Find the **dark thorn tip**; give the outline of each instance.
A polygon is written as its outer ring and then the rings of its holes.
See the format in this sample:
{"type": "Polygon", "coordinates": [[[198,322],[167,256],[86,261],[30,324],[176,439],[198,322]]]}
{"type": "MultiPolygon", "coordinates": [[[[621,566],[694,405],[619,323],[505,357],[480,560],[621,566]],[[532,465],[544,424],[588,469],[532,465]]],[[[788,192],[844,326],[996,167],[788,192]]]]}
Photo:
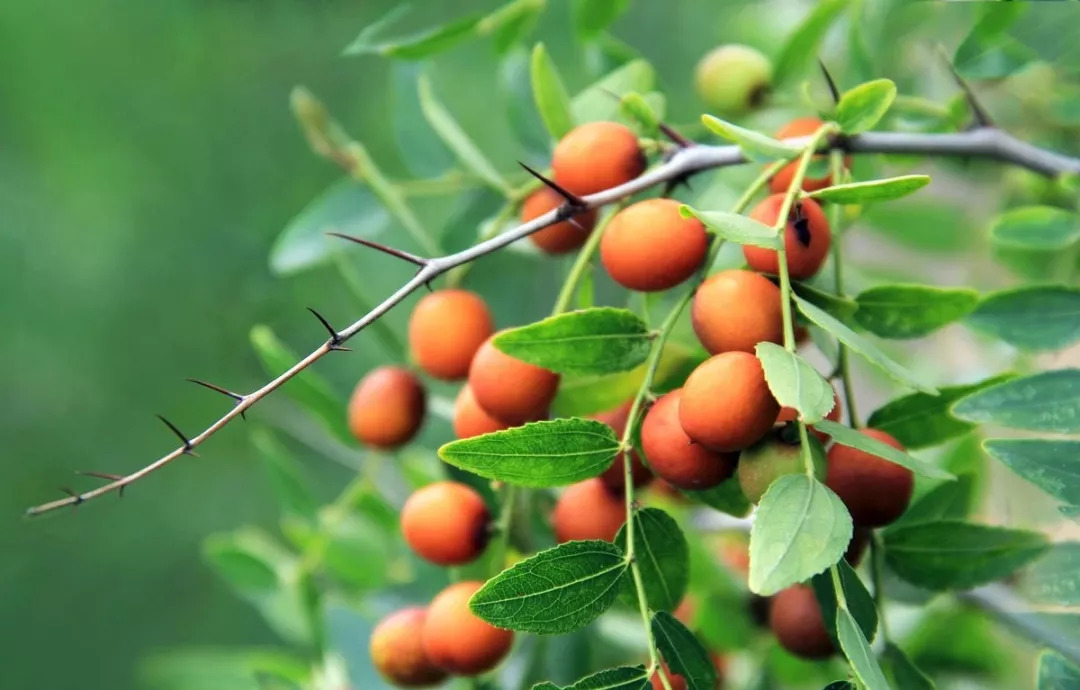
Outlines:
{"type": "Polygon", "coordinates": [[[393,248],[383,244],[362,238],[338,232],[326,232],[327,235],[344,239],[387,254],[422,267],[427,265],[428,261],[423,258],[401,250],[393,248]]]}
{"type": "Polygon", "coordinates": [[[191,442],[176,426],[163,416],[159,414],[154,415],[159,419],[183,441],[184,447],[184,453],[188,455],[197,456],[193,451],[193,446],[191,442]]]}
{"type": "Polygon", "coordinates": [[[531,167],[522,161],[518,161],[519,165],[531,175],[540,181],[546,186],[554,191],[564,198],[569,205],[576,207],[585,207],[587,205],[582,198],[565,189],[554,181],[531,167]]]}
{"type": "Polygon", "coordinates": [[[661,122],[658,126],[661,132],[675,143],[680,148],[688,148],[697,144],[684,136],[668,124],[661,122]]]}
{"type": "Polygon", "coordinates": [[[841,96],[837,86],[831,74],[823,61],[819,57],[818,62],[821,71],[831,93],[834,102],[838,104],[841,96]]]}

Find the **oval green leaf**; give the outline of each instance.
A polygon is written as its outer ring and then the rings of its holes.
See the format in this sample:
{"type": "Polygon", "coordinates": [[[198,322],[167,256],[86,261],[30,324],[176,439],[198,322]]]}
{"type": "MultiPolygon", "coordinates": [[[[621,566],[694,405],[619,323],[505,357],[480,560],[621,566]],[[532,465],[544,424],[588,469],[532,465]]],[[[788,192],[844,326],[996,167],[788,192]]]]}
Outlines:
{"type": "Polygon", "coordinates": [[[1080,217],[1075,213],[1054,207],[1042,206],[1029,206],[1011,209],[999,215],[990,230],[990,237],[993,242],[1004,247],[1037,250],[1060,250],[1071,246],[1080,240],[1080,217]]]}
{"type": "Polygon", "coordinates": [[[870,646],[852,615],[848,610],[842,608],[837,610],[836,622],[837,634],[841,649],[851,665],[853,671],[863,687],[867,690],[891,690],[882,670],[870,646]]]}
{"type": "Polygon", "coordinates": [[[632,667],[621,667],[606,669],[586,677],[576,682],[563,690],[642,690],[648,687],[650,679],[644,666],[636,666],[632,667]]]}
{"type": "Polygon", "coordinates": [[[935,685],[907,656],[902,649],[890,642],[886,646],[882,654],[881,659],[886,676],[892,681],[892,687],[904,690],[935,690],[935,685]]]}
{"type": "Polygon", "coordinates": [[[463,41],[473,33],[482,15],[473,15],[456,20],[445,25],[424,30],[411,36],[379,41],[378,36],[391,24],[397,21],[409,9],[407,4],[395,8],[381,19],[364,29],[342,52],[346,56],[375,54],[399,59],[418,60],[446,50],[463,41]]]}
{"type": "Polygon", "coordinates": [[[936,395],[937,391],[932,387],[917,381],[911,373],[886,356],[871,343],[838,320],[813,304],[797,295],[793,295],[793,299],[804,316],[819,327],[830,333],[850,349],[864,357],[867,361],[883,371],[896,381],[912,388],[936,395]]]}
{"type": "Polygon", "coordinates": [[[618,98],[629,92],[648,93],[655,88],[656,74],[654,69],[646,60],[637,59],[627,63],[609,73],[576,95],[570,103],[575,122],[579,123],[615,119],[618,115],[620,104],[618,98]]]}
{"type": "Polygon", "coordinates": [[[967,318],[967,323],[979,330],[985,332],[1021,349],[1036,351],[1062,349],[1080,340],[1080,289],[1058,285],[1030,286],[988,294],[967,318]]]}
{"type": "Polygon", "coordinates": [[[252,443],[258,452],[266,469],[269,480],[282,512],[286,515],[298,516],[311,521],[315,518],[320,505],[303,472],[302,466],[291,455],[288,450],[269,430],[262,428],[255,428],[251,434],[252,443]]]}
{"type": "Polygon", "coordinates": [[[1050,650],[1044,650],[1039,658],[1038,667],[1037,690],[1073,690],[1080,686],[1080,667],[1058,652],[1050,650]]]}
{"type": "Polygon", "coordinates": [[[559,373],[595,375],[608,374],[631,370],[645,361],[649,354],[653,337],[643,320],[629,310],[606,307],[599,307],[560,314],[529,325],[504,331],[495,338],[494,345],[501,351],[518,359],[559,373]]]}
{"type": "Polygon", "coordinates": [[[444,444],[438,451],[439,457],[449,464],[487,478],[523,486],[549,487],[569,484],[599,475],[610,465],[620,446],[611,427],[598,421],[575,418],[530,423],[523,426],[444,444]]]}
{"type": "Polygon", "coordinates": [[[537,109],[550,135],[557,140],[573,128],[574,120],[570,110],[570,101],[569,96],[554,64],[542,43],[538,43],[533,49],[531,61],[531,79],[533,94],[537,109]]]}
{"type": "Polygon", "coordinates": [[[806,283],[792,282],[792,289],[795,294],[810,303],[818,307],[838,320],[845,323],[851,323],[854,313],[859,307],[854,301],[814,287],[806,283]]]}
{"type": "Polygon", "coordinates": [[[824,0],[815,5],[813,9],[794,30],[786,40],[776,60],[775,79],[777,86],[783,85],[801,74],[806,66],[818,52],[818,48],[832,24],[848,4],[847,0],[824,0]]]}
{"type": "Polygon", "coordinates": [[[682,676],[689,690],[715,690],[717,682],[716,668],[708,652],[697,637],[672,615],[663,610],[654,614],[651,624],[652,633],[658,649],[672,672],[682,676]]]}
{"type": "Polygon", "coordinates": [[[938,479],[954,479],[953,475],[935,466],[922,461],[908,454],[889,445],[872,438],[861,432],[844,425],[828,420],[822,420],[814,425],[815,429],[830,435],[836,443],[858,449],[907,468],[920,475],[938,479]]]}
{"type": "Polygon", "coordinates": [[[1048,494],[1070,506],[1080,506],[1080,441],[1040,439],[989,439],[983,442],[983,448],[992,457],[1000,461],[1016,474],[1038,487],[1048,494]]]}
{"type": "MultiPolygon", "coordinates": [[[[673,611],[684,598],[689,579],[689,548],[685,537],[675,520],[662,510],[655,508],[645,508],[634,512],[634,550],[638,563],[649,609],[673,611]]],[[[626,550],[626,527],[625,523],[617,535],[615,543],[626,550]]]]}
{"type": "Polygon", "coordinates": [[[1034,431],[1045,431],[1057,433],[1080,433],[1080,369],[1065,369],[1045,372],[1012,380],[980,390],[961,399],[952,406],[952,413],[958,418],[980,424],[990,424],[1034,431]]]}
{"type": "MultiPolygon", "coordinates": [[[[878,626],[878,615],[873,598],[858,576],[845,559],[841,559],[834,567],[838,569],[845,602],[845,607],[852,614],[867,641],[873,641],[878,626]]],[[[810,581],[820,607],[825,626],[836,643],[840,642],[835,638],[838,601],[831,568],[814,576],[810,581]]]]}
{"type": "Polygon", "coordinates": [[[698,219],[710,230],[722,238],[739,244],[756,246],[771,249],[778,249],[780,245],[778,231],[747,216],[723,211],[700,211],[683,204],[680,208],[680,214],[687,218],[693,217],[698,219]]]}
{"type": "Polygon", "coordinates": [[[1063,606],[1080,606],[1080,542],[1055,543],[1048,552],[1022,573],[1019,583],[1019,588],[1029,600],[1035,603],[1063,606]]]}
{"type": "Polygon", "coordinates": [[[540,634],[558,634],[570,632],[585,626],[609,608],[619,591],[619,585],[628,568],[624,553],[611,543],[597,540],[568,542],[541,552],[509,568],[487,582],[470,600],[470,608],[475,615],[497,627],[540,634]]]}
{"type": "Polygon", "coordinates": [[[896,339],[907,339],[921,337],[964,317],[974,310],[978,302],[978,293],[973,290],[958,288],[940,288],[922,285],[895,284],[877,286],[864,291],[855,298],[858,306],[853,319],[866,330],[880,337],[896,339]]]}
{"type": "Polygon", "coordinates": [[[791,159],[802,153],[799,147],[785,143],[755,131],[743,128],[711,115],[702,115],[702,122],[712,132],[738,145],[740,149],[748,159],[761,162],[791,159]]]}
{"type": "Polygon", "coordinates": [[[579,39],[583,41],[589,41],[593,39],[618,17],[628,6],[630,0],[574,0],[573,12],[575,28],[579,39]]]}
{"type": "Polygon", "coordinates": [[[757,345],[755,349],[757,357],[761,361],[769,388],[776,399],[782,406],[790,407],[798,411],[801,419],[807,424],[813,424],[824,418],[834,407],[834,389],[814,368],[811,364],[797,354],[773,343],[763,342],[757,345]]]}
{"type": "Polygon", "coordinates": [[[849,90],[843,94],[837,107],[836,119],[844,133],[854,134],[871,129],[878,123],[888,110],[896,96],[897,91],[896,86],[890,79],[879,79],[861,84],[849,90]]]}
{"type": "Polygon", "coordinates": [[[994,527],[953,520],[917,524],[886,531],[883,538],[886,560],[895,572],[910,583],[930,590],[967,589],[1007,577],[1045,552],[1048,546],[1047,536],[1034,532],[994,527]]]}
{"type": "Polygon", "coordinates": [[[818,200],[841,204],[856,204],[886,201],[902,198],[920,189],[928,184],[932,178],[925,175],[908,175],[893,178],[836,185],[811,192],[808,196],[818,200]]]}
{"type": "Polygon", "coordinates": [[[682,491],[686,495],[696,501],[719,511],[737,517],[743,517],[749,514],[752,505],[745,495],[736,477],[733,477],[710,489],[699,491],[682,491]]]}
{"type": "Polygon", "coordinates": [[[783,476],[771,484],[760,502],[751,533],[749,587],[752,592],[765,596],[771,595],[789,586],[806,580],[840,560],[852,537],[852,521],[840,498],[823,484],[805,474],[783,476]]]}

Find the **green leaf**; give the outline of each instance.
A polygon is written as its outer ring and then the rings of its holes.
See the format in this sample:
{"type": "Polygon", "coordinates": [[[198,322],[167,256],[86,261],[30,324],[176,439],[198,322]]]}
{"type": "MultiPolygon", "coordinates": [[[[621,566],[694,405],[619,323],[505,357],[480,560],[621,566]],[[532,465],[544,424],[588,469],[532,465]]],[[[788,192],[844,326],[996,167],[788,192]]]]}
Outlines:
{"type": "Polygon", "coordinates": [[[808,196],[815,199],[840,204],[857,204],[895,200],[911,194],[929,184],[931,177],[924,175],[908,175],[893,178],[841,184],[810,192],[808,196]]]}
{"type": "Polygon", "coordinates": [[[760,162],[769,162],[777,160],[786,160],[798,156],[801,152],[800,148],[780,141],[752,130],[746,129],[720,119],[708,114],[702,116],[702,122],[708,129],[716,134],[737,144],[748,159],[760,162]]]}
{"type": "Polygon", "coordinates": [[[772,483],[761,500],[751,532],[749,587],[752,592],[765,596],[772,595],[788,586],[806,580],[837,562],[843,555],[852,536],[852,522],[845,506],[835,494],[823,484],[803,474],[783,476],[772,483]]]}
{"type": "Polygon", "coordinates": [[[1029,286],[993,293],[984,297],[975,310],[968,316],[967,323],[976,328],[1019,348],[1032,351],[1062,349],[1080,340],[1080,289],[1058,285],[1029,286]]]}
{"type": "Polygon", "coordinates": [[[761,342],[755,348],[756,354],[763,366],[766,379],[771,392],[781,406],[790,407],[798,411],[803,423],[813,424],[824,418],[834,408],[834,389],[814,368],[811,364],[794,352],[789,352],[779,345],[767,342],[761,342]]]}
{"type": "Polygon", "coordinates": [[[756,246],[771,249],[778,249],[780,245],[778,231],[747,216],[723,211],[700,211],[683,204],[680,208],[680,214],[685,218],[695,217],[719,237],[739,244],[756,246]]]}
{"type": "Polygon", "coordinates": [[[920,383],[905,369],[887,357],[871,343],[842,323],[821,309],[797,295],[793,295],[793,299],[804,316],[818,326],[831,334],[853,351],[861,355],[869,362],[883,371],[896,381],[914,389],[937,395],[937,391],[933,387],[920,383]]]}
{"type": "Polygon", "coordinates": [[[943,483],[927,493],[911,505],[898,520],[886,529],[890,530],[916,524],[929,523],[950,519],[961,520],[969,516],[973,508],[975,488],[974,475],[970,474],[958,475],[956,481],[943,483]]]}
{"type": "Polygon", "coordinates": [[[867,426],[887,432],[909,450],[935,446],[962,435],[975,428],[975,424],[954,418],[949,411],[953,403],[967,395],[1010,379],[1012,375],[1006,374],[971,384],[942,387],[936,396],[918,392],[895,399],[873,412],[867,422],[867,426]]]}
{"type": "Polygon", "coordinates": [[[631,667],[627,666],[603,670],[579,680],[564,690],[643,690],[648,687],[650,679],[645,667],[640,665],[631,667]]]}
{"type": "Polygon", "coordinates": [[[792,290],[798,296],[829,314],[841,322],[850,323],[854,314],[858,308],[857,304],[852,300],[816,288],[806,283],[792,282],[792,290]]]}
{"type": "Polygon", "coordinates": [[[1040,439],[989,439],[983,442],[983,448],[989,455],[1002,462],[1014,472],[1055,498],[1069,505],[1080,505],[1080,441],[1040,439]]]}
{"type": "Polygon", "coordinates": [[[1004,78],[1021,70],[1036,57],[1035,52],[1003,31],[1004,27],[1011,23],[1017,15],[1003,12],[988,12],[984,18],[960,44],[953,56],[952,63],[959,74],[965,78],[975,80],[1004,78]]]}
{"type": "Polygon", "coordinates": [[[822,690],[859,690],[855,683],[850,681],[840,680],[831,682],[822,690]]]}
{"type": "Polygon", "coordinates": [[[427,121],[457,158],[461,164],[495,190],[509,196],[512,190],[507,182],[493,166],[437,98],[426,75],[421,74],[418,80],[418,91],[422,110],[427,121]]]}
{"type": "Polygon", "coordinates": [[[630,370],[644,362],[649,354],[653,337],[643,320],[629,310],[606,307],[598,307],[559,314],[529,325],[504,331],[495,337],[494,344],[499,350],[515,358],[559,373],[578,374],[607,374],[630,370]]]}
{"type": "Polygon", "coordinates": [[[393,115],[391,119],[397,149],[410,172],[419,177],[440,177],[454,164],[454,159],[443,143],[428,125],[423,115],[416,87],[416,83],[423,68],[422,63],[396,62],[391,67],[393,115]]]}
{"type": "Polygon", "coordinates": [[[496,626],[513,630],[543,634],[557,634],[570,632],[586,625],[608,609],[618,594],[620,582],[629,567],[623,552],[611,543],[597,540],[568,542],[541,552],[509,568],[487,582],[470,600],[470,607],[474,614],[496,626]]]}
{"type": "MultiPolygon", "coordinates": [[[[647,366],[643,364],[629,371],[606,375],[566,375],[560,381],[559,388],[552,406],[553,415],[559,417],[588,415],[614,408],[636,394],[644,378],[647,366]]],[[[654,378],[659,390],[667,390],[681,382],[691,370],[706,358],[678,344],[668,342],[664,349],[654,378]]]]}
{"type": "Polygon", "coordinates": [[[386,585],[388,578],[390,541],[388,535],[380,533],[374,523],[356,514],[340,521],[328,520],[324,522],[323,534],[327,540],[324,547],[323,556],[327,571],[338,581],[349,587],[352,592],[375,590],[386,585]]]}
{"type": "Polygon", "coordinates": [[[570,110],[570,99],[556,68],[542,43],[537,43],[532,53],[530,74],[534,99],[539,113],[548,131],[555,140],[561,139],[574,125],[574,120],[570,110]]]}
{"type": "Polygon", "coordinates": [[[699,491],[683,491],[683,493],[696,501],[722,512],[738,517],[743,517],[750,513],[752,505],[743,492],[737,477],[733,477],[710,489],[699,491]]]}
{"type": "MultiPolygon", "coordinates": [[[[845,559],[840,559],[834,567],[838,569],[845,600],[845,607],[852,615],[858,624],[863,635],[867,640],[872,641],[876,633],[878,622],[878,614],[872,597],[858,576],[845,559]]],[[[814,576],[810,581],[820,607],[825,625],[835,642],[840,643],[836,636],[836,619],[838,608],[836,593],[831,568],[814,576]]]]}
{"type": "Polygon", "coordinates": [[[502,55],[519,43],[534,27],[545,6],[545,0],[512,0],[489,14],[479,21],[476,28],[479,35],[488,35],[492,36],[496,54],[502,55]]]}
{"type": "Polygon", "coordinates": [[[637,123],[641,132],[647,136],[656,136],[659,131],[660,122],[662,118],[663,108],[666,102],[661,94],[655,92],[644,95],[635,92],[631,92],[623,95],[620,101],[620,115],[625,119],[637,123]]]}
{"type": "Polygon", "coordinates": [[[376,37],[392,23],[397,21],[409,9],[407,4],[395,8],[380,20],[366,28],[344,50],[343,55],[377,55],[408,60],[418,60],[446,50],[463,41],[473,34],[481,15],[474,15],[462,18],[442,26],[424,30],[411,36],[381,41],[376,37]]]}
{"type": "Polygon", "coordinates": [[[931,590],[966,589],[1007,577],[1042,554],[1048,547],[1047,537],[1035,532],[994,527],[953,520],[945,520],[934,523],[917,524],[886,531],[884,535],[885,557],[891,568],[908,582],[931,590]]]}
{"type": "Polygon", "coordinates": [[[1041,654],[1038,661],[1038,690],[1074,690],[1080,686],[1080,667],[1058,652],[1050,650],[1044,650],[1041,654]]]}
{"type": "Polygon", "coordinates": [[[210,536],[204,543],[203,555],[210,566],[237,591],[243,593],[255,593],[275,590],[278,584],[278,577],[275,567],[253,549],[246,546],[242,540],[226,534],[216,534],[210,536]]]}
{"type": "Polygon", "coordinates": [[[901,339],[922,337],[948,324],[961,319],[974,310],[978,301],[978,293],[973,290],[961,288],[940,288],[922,285],[895,284],[877,286],[864,291],[855,298],[858,308],[854,316],[855,322],[878,337],[901,339]]]}
{"type": "MultiPolygon", "coordinates": [[[[689,548],[685,537],[676,522],[665,512],[656,508],[645,508],[634,512],[634,550],[639,566],[649,609],[673,611],[683,599],[689,581],[689,548]]],[[[627,525],[623,524],[614,542],[626,551],[626,535],[627,525]]]]}
{"type": "Polygon", "coordinates": [[[390,217],[383,205],[368,187],[346,178],[335,183],[309,204],[289,222],[273,243],[270,253],[270,268],[278,276],[289,275],[325,262],[335,253],[347,249],[347,243],[327,237],[326,232],[334,231],[372,240],[383,235],[390,226],[390,217]]]}
{"type": "MultiPolygon", "coordinates": [[[[301,372],[284,385],[283,389],[289,396],[317,418],[322,424],[337,440],[350,447],[357,444],[346,423],[346,402],[335,394],[327,382],[309,368],[301,372]]],[[[255,351],[269,375],[277,376],[294,365],[300,359],[282,343],[267,325],[255,325],[250,332],[250,340],[255,351]]]]}
{"type": "Polygon", "coordinates": [[[1028,206],[1007,210],[998,217],[990,231],[990,239],[998,245],[1013,248],[1036,250],[1060,250],[1071,246],[1080,240],[1080,217],[1075,213],[1049,206],[1028,206]]]}
{"type": "Polygon", "coordinates": [[[854,134],[871,129],[878,123],[888,110],[896,96],[897,91],[896,86],[890,79],[878,79],[855,86],[843,94],[837,107],[837,122],[845,134],[854,134]]]}
{"type": "Polygon", "coordinates": [[[1065,606],[1080,606],[1080,541],[1053,544],[1047,553],[1039,559],[1021,575],[1019,588],[1032,603],[1065,606]]]}
{"type": "Polygon", "coordinates": [[[671,614],[661,611],[653,615],[651,627],[657,647],[672,672],[682,676],[689,690],[714,690],[717,683],[717,675],[715,666],[708,653],[698,638],[671,614]]]}
{"type": "Polygon", "coordinates": [[[1080,433],[1080,369],[1062,369],[1014,379],[975,392],[961,399],[952,406],[952,413],[958,418],[981,424],[990,424],[1034,431],[1045,431],[1059,433],[1080,433]]]}
{"type": "Polygon", "coordinates": [[[315,518],[319,504],[305,478],[301,467],[282,444],[267,429],[257,428],[251,434],[253,444],[263,460],[274,492],[284,513],[311,519],[315,518]]]}
{"type": "Polygon", "coordinates": [[[830,27],[847,5],[847,0],[825,0],[819,2],[787,39],[777,57],[775,71],[775,84],[779,87],[801,75],[805,67],[819,51],[818,49],[830,27]]]}
{"type": "Polygon", "coordinates": [[[901,648],[890,642],[885,647],[881,659],[886,676],[892,681],[892,687],[902,690],[935,690],[935,685],[907,656],[901,648]]]}
{"type": "Polygon", "coordinates": [[[625,11],[630,0],[574,0],[573,11],[575,28],[580,41],[586,42],[592,40],[625,11]]]}
{"type": "Polygon", "coordinates": [[[575,418],[528,423],[522,426],[448,443],[439,448],[438,455],[445,462],[483,477],[522,486],[549,487],[569,484],[599,475],[610,465],[619,448],[619,442],[610,426],[598,421],[575,418]]]}
{"type": "Polygon", "coordinates": [[[580,123],[615,119],[619,111],[619,100],[612,97],[612,93],[619,97],[629,92],[647,93],[655,89],[656,77],[654,68],[645,60],[637,59],[625,64],[606,75],[576,95],[570,103],[575,122],[580,123]]]}
{"type": "Polygon", "coordinates": [[[948,204],[928,196],[919,195],[895,204],[864,207],[864,213],[860,218],[860,224],[877,233],[884,235],[894,242],[920,251],[945,254],[968,251],[973,244],[976,232],[972,219],[956,204],[948,204]]]}
{"type": "Polygon", "coordinates": [[[872,438],[861,432],[850,427],[828,420],[822,420],[814,425],[816,429],[831,436],[836,443],[858,449],[907,468],[920,475],[938,479],[954,479],[953,475],[933,465],[929,464],[887,444],[872,438]]]}
{"type": "Polygon", "coordinates": [[[851,614],[845,609],[841,608],[837,612],[837,635],[841,649],[851,665],[855,675],[866,690],[890,690],[890,687],[876,658],[861,630],[851,614]]]}

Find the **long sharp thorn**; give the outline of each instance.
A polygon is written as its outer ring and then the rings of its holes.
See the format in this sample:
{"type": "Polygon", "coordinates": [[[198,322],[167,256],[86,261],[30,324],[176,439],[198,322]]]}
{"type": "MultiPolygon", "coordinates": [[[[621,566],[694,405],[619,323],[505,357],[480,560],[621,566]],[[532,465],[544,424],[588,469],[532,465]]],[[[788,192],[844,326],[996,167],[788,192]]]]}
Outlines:
{"type": "MultiPolygon", "coordinates": [[[[77,471],[77,474],[94,477],[96,478],[113,481],[119,481],[123,479],[122,475],[111,473],[106,473],[87,471],[77,471]]],[[[121,485],[118,491],[118,498],[122,498],[126,487],[126,485],[121,485]]]]}
{"type": "MultiPolygon", "coordinates": [[[[245,396],[236,393],[229,390],[208,382],[192,378],[187,378],[186,380],[220,393],[229,397],[235,401],[239,405],[245,400],[245,396]]],[[[240,417],[246,421],[246,410],[241,410],[240,417]]]]}
{"type": "Polygon", "coordinates": [[[82,494],[78,493],[67,487],[61,487],[62,491],[67,494],[75,500],[71,504],[74,509],[84,501],[82,494]]]}
{"type": "Polygon", "coordinates": [[[372,241],[362,238],[338,232],[328,232],[325,234],[360,244],[422,267],[428,264],[428,260],[404,251],[400,250],[372,241]]]}
{"type": "Polygon", "coordinates": [[[329,349],[339,351],[351,351],[351,349],[341,346],[342,340],[338,333],[321,314],[311,307],[306,307],[320,322],[327,330],[330,334],[329,349]]]}
{"type": "Polygon", "coordinates": [[[197,456],[193,449],[194,447],[190,440],[172,423],[162,415],[154,415],[159,419],[183,441],[185,454],[198,457],[197,456]]]}
{"type": "Polygon", "coordinates": [[[532,168],[523,162],[519,161],[519,165],[541,182],[564,198],[569,205],[576,207],[583,207],[587,206],[583,199],[562,187],[552,180],[532,168]]]}
{"type": "Polygon", "coordinates": [[[680,148],[688,148],[697,145],[693,141],[685,137],[672,127],[662,122],[657,125],[662,133],[670,139],[680,148]]]}
{"type": "Polygon", "coordinates": [[[995,125],[992,118],[979,101],[967,81],[960,75],[952,61],[943,48],[939,44],[938,49],[939,55],[948,68],[955,81],[964,94],[966,100],[972,111],[972,114],[976,123],[980,127],[994,127],[995,125]]]}
{"type": "Polygon", "coordinates": [[[819,57],[818,62],[821,71],[831,93],[834,102],[838,104],[840,100],[840,93],[832,76],[823,61],[819,57]]]}

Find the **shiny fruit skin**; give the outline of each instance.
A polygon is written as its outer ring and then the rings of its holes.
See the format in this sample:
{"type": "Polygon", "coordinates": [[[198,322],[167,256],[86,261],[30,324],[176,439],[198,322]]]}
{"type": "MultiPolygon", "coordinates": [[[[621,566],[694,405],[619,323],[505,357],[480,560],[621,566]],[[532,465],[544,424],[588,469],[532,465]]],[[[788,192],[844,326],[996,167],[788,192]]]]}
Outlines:
{"type": "Polygon", "coordinates": [[[472,359],[481,345],[494,331],[493,319],[487,305],[478,294],[458,289],[446,289],[436,291],[425,296],[419,301],[411,314],[408,329],[408,338],[412,357],[421,368],[432,377],[443,380],[460,380],[467,376],[472,359]]]}
{"type": "Polygon", "coordinates": [[[415,607],[397,611],[383,618],[375,627],[370,638],[369,649],[373,664],[382,677],[395,686],[404,687],[426,687],[439,684],[447,677],[447,673],[432,662],[424,652],[421,642],[421,634],[427,613],[425,608],[415,607]]]}
{"type": "Polygon", "coordinates": [[[619,284],[629,289],[643,291],[659,291],[671,288],[690,278],[700,267],[707,255],[708,241],[704,225],[695,218],[683,218],[679,212],[680,202],[671,199],[657,198],[637,202],[617,213],[610,221],[601,240],[601,260],[609,275],[619,284]]]}
{"type": "Polygon", "coordinates": [[[568,486],[557,501],[552,514],[552,520],[556,538],[559,543],[575,540],[586,540],[595,539],[614,542],[616,535],[626,520],[626,506],[622,496],[613,492],[598,478],[593,478],[568,486]]]}
{"type": "MultiPolygon", "coordinates": [[[[555,255],[570,252],[583,246],[596,222],[596,210],[590,209],[574,216],[573,220],[582,227],[577,227],[568,220],[561,221],[529,235],[530,241],[544,252],[555,255]]],[[[525,223],[562,206],[565,202],[564,198],[550,188],[545,186],[532,193],[524,202],[521,211],[521,221],[525,223]]]]}
{"type": "Polygon", "coordinates": [[[730,44],[717,47],[704,56],[696,65],[694,83],[697,94],[710,109],[721,115],[738,115],[761,105],[771,86],[773,68],[770,60],[758,50],[742,44],[730,44]]]}
{"type": "Polygon", "coordinates": [[[514,426],[545,418],[557,391],[559,376],[553,372],[524,362],[502,352],[493,345],[493,336],[481,345],[474,358],[470,368],[468,382],[477,403],[491,416],[514,426]]]}
{"type": "Polygon", "coordinates": [[[679,420],[683,429],[690,438],[712,450],[726,452],[742,450],[762,438],[771,428],[779,411],[779,406],[768,387],[760,361],[753,355],[742,352],[726,352],[712,357],[697,367],[687,379],[683,387],[679,407],[679,420]]]}
{"type": "Polygon", "coordinates": [[[701,445],[693,443],[680,424],[679,413],[681,390],[675,390],[660,397],[646,413],[641,430],[642,448],[653,471],[661,478],[677,488],[688,490],[702,490],[714,487],[733,475],[738,459],[738,454],[711,451],[701,445]]]}
{"type": "Polygon", "coordinates": [[[693,328],[700,342],[710,354],[732,351],[754,353],[759,342],[783,343],[782,303],[779,288],[770,280],[755,272],[735,269],[718,272],[703,282],[694,295],[691,314],[693,328]]]}
{"type": "MultiPolygon", "coordinates": [[[[613,429],[616,438],[621,439],[625,431],[633,401],[628,401],[616,408],[592,415],[593,419],[605,423],[613,429]]],[[[600,475],[600,479],[613,491],[621,492],[625,487],[625,469],[621,453],[613,461],[611,465],[600,475]]],[[[641,460],[636,450],[630,450],[631,466],[631,476],[634,487],[639,487],[648,484],[653,478],[653,474],[641,460]]]]}
{"type": "MultiPolygon", "coordinates": [[[[834,388],[834,403],[833,407],[825,417],[827,420],[839,423],[843,412],[842,403],[836,390],[834,388]]],[[[798,415],[794,408],[786,407],[782,407],[777,418],[777,424],[783,424],[795,421],[798,415]]],[[[823,444],[828,442],[831,436],[811,426],[807,429],[815,434],[823,444]]]]}
{"type": "Polygon", "coordinates": [[[615,122],[592,122],[577,126],[562,138],[555,147],[552,157],[552,166],[554,181],[567,190],[578,195],[590,195],[625,183],[639,176],[645,170],[646,160],[638,144],[637,137],[629,128],[615,122]]]}
{"type": "Polygon", "coordinates": [[[833,655],[836,650],[825,626],[819,604],[811,587],[799,584],[782,590],[772,598],[769,614],[769,625],[782,647],[796,656],[807,659],[823,659],[833,655]]]}
{"type": "Polygon", "coordinates": [[[434,663],[453,675],[466,676],[475,676],[490,670],[499,664],[510,650],[514,637],[513,631],[497,628],[482,620],[470,611],[468,603],[473,594],[484,585],[478,581],[463,581],[447,587],[434,598],[428,608],[428,614],[421,633],[421,640],[424,651],[434,663]]]}
{"type": "MultiPolygon", "coordinates": [[[[892,523],[902,515],[909,505],[914,487],[914,475],[911,470],[868,453],[836,443],[828,452],[828,469],[825,482],[840,498],[847,507],[856,526],[873,528],[882,527],[892,523]]],[[[894,438],[885,432],[874,429],[860,429],[862,434],[902,451],[904,447],[894,438]]]]}
{"type": "MultiPolygon", "coordinates": [[[[793,120],[779,129],[774,136],[778,139],[793,138],[813,135],[823,124],[820,119],[813,117],[802,117],[793,120]]],[[[774,193],[786,193],[790,186],[798,165],[798,161],[792,161],[780,169],[769,182],[770,190],[774,193]]],[[[827,172],[824,176],[815,178],[807,175],[803,177],[802,189],[807,192],[814,191],[828,187],[832,184],[831,174],[827,172]]],[[[845,156],[845,167],[851,168],[851,156],[845,156]]],[[[817,156],[814,160],[819,160],[825,156],[817,156]]]]}
{"type": "Polygon", "coordinates": [[[445,566],[466,564],[473,561],[483,553],[489,537],[490,515],[483,498],[471,487],[458,482],[444,481],[427,485],[415,491],[406,501],[401,512],[401,529],[406,542],[418,555],[432,563],[445,566]]]}
{"type": "MultiPolygon", "coordinates": [[[[742,491],[750,501],[757,505],[773,481],[786,474],[801,474],[805,472],[803,449],[800,443],[788,443],[783,437],[785,430],[778,430],[742,452],[736,474],[742,491]]],[[[815,478],[823,481],[826,471],[826,459],[823,447],[811,441],[811,455],[815,478]]]]}
{"type": "Polygon", "coordinates": [[[394,366],[383,366],[373,370],[363,377],[355,388],[348,405],[348,421],[351,432],[361,443],[383,449],[393,449],[405,444],[414,437],[422,425],[425,414],[425,391],[419,379],[409,370],[394,366]]]}
{"type": "MultiPolygon", "coordinates": [[[[831,232],[828,221],[821,207],[813,199],[803,199],[793,205],[784,233],[784,244],[790,278],[797,280],[803,280],[813,277],[820,269],[827,258],[831,241],[831,232]],[[793,220],[801,213],[803,226],[809,239],[809,244],[804,244],[793,220]]],[[[749,245],[743,245],[744,256],[751,270],[778,275],[779,269],[778,251],[749,245]]],[[[751,212],[750,217],[770,227],[776,223],[784,201],[784,195],[773,195],[760,202],[751,212]]]]}
{"type": "Polygon", "coordinates": [[[512,426],[491,416],[477,403],[469,385],[465,384],[461,389],[456,399],[454,408],[453,427],[455,435],[458,439],[463,439],[504,430],[512,426]]]}

